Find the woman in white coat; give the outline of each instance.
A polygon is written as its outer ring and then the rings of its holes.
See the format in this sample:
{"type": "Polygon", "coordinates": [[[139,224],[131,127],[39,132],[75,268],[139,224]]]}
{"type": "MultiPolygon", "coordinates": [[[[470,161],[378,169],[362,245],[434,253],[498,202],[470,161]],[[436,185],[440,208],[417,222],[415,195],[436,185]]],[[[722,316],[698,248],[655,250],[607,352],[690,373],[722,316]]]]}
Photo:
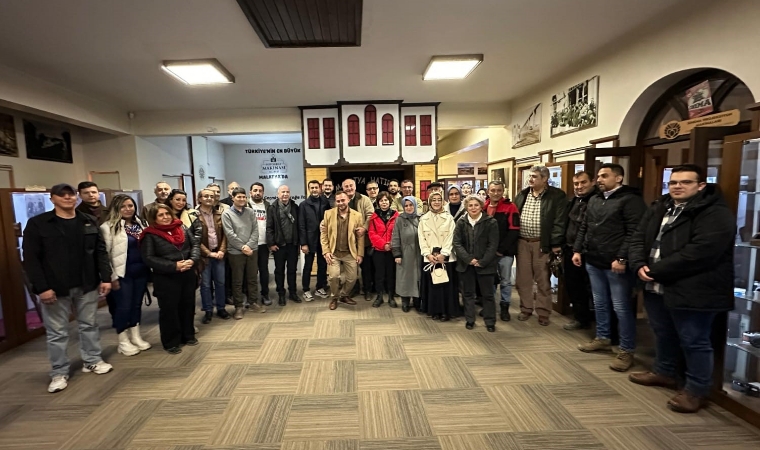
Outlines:
{"type": "Polygon", "coordinates": [[[415,305],[420,312],[426,313],[435,320],[447,321],[451,318],[461,316],[461,307],[459,302],[457,274],[455,268],[456,257],[453,250],[453,236],[455,228],[454,219],[444,206],[442,194],[434,191],[428,199],[429,209],[420,219],[418,230],[420,250],[423,257],[420,287],[420,300],[419,305],[415,305]],[[442,283],[434,283],[433,276],[433,268],[445,265],[448,282],[442,283]]]}
{"type": "Polygon", "coordinates": [[[109,206],[107,221],[100,227],[111,260],[112,270],[112,284],[113,304],[111,308],[113,319],[113,325],[118,334],[119,341],[118,352],[128,357],[152,347],[149,343],[143,340],[140,333],[141,309],[142,301],[148,281],[150,270],[143,260],[138,246],[141,234],[147,225],[137,216],[134,200],[126,195],[115,195],[109,206]]]}

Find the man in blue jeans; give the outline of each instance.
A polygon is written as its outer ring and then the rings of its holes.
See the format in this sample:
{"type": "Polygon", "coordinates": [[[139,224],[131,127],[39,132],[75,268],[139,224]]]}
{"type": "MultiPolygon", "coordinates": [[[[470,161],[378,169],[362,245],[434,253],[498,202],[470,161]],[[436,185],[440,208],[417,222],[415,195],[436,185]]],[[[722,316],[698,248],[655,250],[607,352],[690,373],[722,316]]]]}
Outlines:
{"type": "Polygon", "coordinates": [[[202,320],[203,325],[210,323],[213,317],[214,299],[216,300],[216,309],[218,317],[224,320],[229,320],[232,316],[226,311],[225,290],[225,256],[227,248],[227,243],[222,222],[222,209],[215,207],[215,193],[209,189],[205,189],[199,192],[199,217],[202,227],[201,246],[202,266],[200,295],[204,316],[202,320]],[[212,296],[211,284],[215,287],[213,291],[217,293],[216,297],[212,296]]]}
{"type": "Polygon", "coordinates": [[[98,325],[96,318],[99,296],[105,296],[110,292],[112,271],[105,243],[99,230],[97,218],[76,210],[76,191],[69,184],[59,184],[51,188],[50,195],[54,210],[29,219],[23,234],[24,267],[34,292],[41,299],[43,320],[46,329],[48,354],[52,367],[48,392],[53,393],[66,389],[69,376],[70,362],[67,355],[69,316],[73,308],[78,324],[80,343],[80,352],[83,362],[82,373],[106,374],[114,368],[102,359],[98,325]]]}
{"type": "Polygon", "coordinates": [[[505,189],[503,181],[491,181],[488,186],[488,198],[485,203],[484,211],[490,216],[497,220],[499,235],[499,244],[497,249],[498,275],[500,294],[500,317],[502,321],[510,321],[511,317],[509,311],[512,287],[511,274],[514,257],[517,252],[517,241],[519,237],[520,229],[519,211],[514,203],[504,196],[505,189]]]}
{"type": "Polygon", "coordinates": [[[644,284],[645,309],[656,338],[656,358],[652,372],[630,373],[629,380],[639,385],[684,388],[667,403],[671,410],[683,413],[694,413],[704,406],[712,388],[713,350],[710,337],[714,318],[719,313],[732,310],[734,306],[733,287],[733,257],[736,221],[716,184],[705,184],[702,168],[693,164],[674,167],[669,182],[669,194],[664,196],[647,211],[631,241],[630,252],[631,267],[644,284]],[[685,387],[681,381],[677,363],[683,358],[686,364],[685,387]]]}
{"type": "Polygon", "coordinates": [[[611,351],[611,335],[610,324],[613,310],[619,321],[620,346],[617,357],[609,367],[616,371],[627,371],[633,365],[636,342],[636,332],[635,303],[632,299],[631,273],[627,269],[628,252],[630,241],[646,208],[639,190],[623,184],[624,170],[622,166],[612,163],[602,164],[597,175],[597,182],[600,192],[590,198],[573,247],[573,264],[580,267],[584,255],[591,285],[597,322],[595,338],[590,343],[578,345],[579,350],[586,352],[611,351]]]}

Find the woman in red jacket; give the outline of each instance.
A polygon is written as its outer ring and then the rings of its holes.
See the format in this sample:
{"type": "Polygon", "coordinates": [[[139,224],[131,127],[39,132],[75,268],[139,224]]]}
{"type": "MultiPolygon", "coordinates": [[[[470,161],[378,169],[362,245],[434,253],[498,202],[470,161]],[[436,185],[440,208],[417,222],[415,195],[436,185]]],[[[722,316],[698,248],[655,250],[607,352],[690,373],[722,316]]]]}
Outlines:
{"type": "Polygon", "coordinates": [[[379,307],[384,303],[383,293],[387,292],[390,307],[398,307],[393,296],[395,284],[395,264],[393,254],[391,250],[391,243],[394,226],[399,213],[391,208],[390,194],[384,191],[378,194],[376,201],[378,208],[370,218],[368,234],[372,245],[372,254],[375,270],[375,284],[377,292],[377,297],[372,306],[379,307]]]}

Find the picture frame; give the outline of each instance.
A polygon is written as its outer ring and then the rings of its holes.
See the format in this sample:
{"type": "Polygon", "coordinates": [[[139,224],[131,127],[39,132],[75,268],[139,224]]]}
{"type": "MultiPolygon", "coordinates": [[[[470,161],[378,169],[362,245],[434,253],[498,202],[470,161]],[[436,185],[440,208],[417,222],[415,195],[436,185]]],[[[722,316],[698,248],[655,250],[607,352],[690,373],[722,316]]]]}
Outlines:
{"type": "Polygon", "coordinates": [[[550,118],[550,136],[554,137],[597,126],[598,122],[598,98],[599,76],[594,76],[582,82],[572,86],[552,96],[552,110],[550,118]]]}
{"type": "Polygon", "coordinates": [[[42,160],[73,164],[73,156],[71,142],[71,132],[54,125],[33,121],[23,120],[27,157],[29,159],[42,160]]]}
{"type": "Polygon", "coordinates": [[[14,117],[8,114],[0,113],[0,156],[19,157],[19,153],[16,132],[15,128],[14,117]]]}

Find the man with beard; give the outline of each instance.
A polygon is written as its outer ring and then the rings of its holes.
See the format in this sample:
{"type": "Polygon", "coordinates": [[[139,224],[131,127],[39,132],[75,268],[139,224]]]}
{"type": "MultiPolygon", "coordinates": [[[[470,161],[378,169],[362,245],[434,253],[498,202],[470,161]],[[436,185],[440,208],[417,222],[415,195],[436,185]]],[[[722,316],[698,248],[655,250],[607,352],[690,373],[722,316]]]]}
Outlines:
{"type": "Polygon", "coordinates": [[[336,207],[328,211],[325,215],[320,238],[323,254],[328,266],[328,278],[331,290],[330,310],[335,310],[339,302],[349,305],[356,305],[355,301],[350,298],[350,293],[356,280],[357,264],[361,264],[364,256],[364,238],[366,231],[366,220],[364,215],[350,208],[348,195],[345,191],[336,194],[336,207]]]}
{"type": "Polygon", "coordinates": [[[299,231],[301,250],[305,255],[302,273],[302,285],[305,301],[309,302],[315,299],[310,289],[311,273],[315,257],[317,261],[317,278],[315,295],[321,298],[327,298],[327,294],[324,288],[327,287],[327,265],[322,253],[319,231],[319,225],[324,218],[325,211],[330,209],[329,201],[320,193],[320,184],[316,179],[308,182],[310,196],[299,205],[299,231]]]}
{"type": "Polygon", "coordinates": [[[229,205],[220,202],[221,198],[221,186],[216,183],[211,183],[206,186],[206,189],[210,190],[214,195],[215,202],[214,203],[214,208],[219,210],[223,212],[225,209],[229,208],[229,205]]]}
{"type": "Polygon", "coordinates": [[[89,181],[85,181],[77,184],[78,194],[82,201],[76,208],[77,210],[95,217],[100,225],[107,220],[108,211],[100,200],[100,195],[98,187],[96,183],[89,181]]]}
{"type": "Polygon", "coordinates": [[[303,301],[297,296],[296,274],[298,259],[299,239],[298,206],[290,198],[289,186],[283,185],[278,188],[277,199],[267,210],[267,227],[266,240],[270,251],[274,254],[275,268],[275,279],[278,296],[278,303],[281,307],[286,305],[286,296],[285,281],[287,268],[288,299],[297,303],[303,301]]]}
{"type": "MultiPolygon", "coordinates": [[[[401,182],[401,190],[402,196],[395,199],[391,207],[393,209],[400,213],[404,211],[403,204],[403,197],[410,196],[414,196],[414,181],[406,179],[401,182]]],[[[417,211],[419,215],[423,215],[423,209],[427,208],[427,205],[420,198],[415,196],[415,198],[417,205],[417,211]]]]}
{"type": "Polygon", "coordinates": [[[389,182],[388,188],[388,192],[391,194],[391,198],[392,202],[396,199],[401,197],[399,181],[395,179],[391,179],[389,182]]]}
{"type": "Polygon", "coordinates": [[[617,357],[610,366],[612,370],[624,372],[633,365],[636,342],[635,303],[631,298],[630,274],[627,266],[629,245],[646,207],[638,189],[623,185],[624,169],[618,163],[601,164],[597,178],[597,184],[601,192],[590,199],[574,245],[573,263],[579,268],[583,262],[580,254],[585,254],[587,271],[589,275],[594,300],[596,319],[596,336],[590,343],[578,345],[579,350],[586,352],[611,351],[611,333],[610,326],[612,311],[618,317],[620,344],[617,357]]]}
{"type": "Polygon", "coordinates": [[[572,246],[576,239],[578,231],[583,221],[590,198],[599,193],[597,186],[593,183],[588,172],[580,171],[573,176],[574,197],[568,204],[568,218],[566,236],[566,244],[563,250],[563,278],[565,290],[572,304],[575,320],[562,326],[566,330],[589,329],[592,319],[592,312],[590,308],[590,286],[588,274],[585,268],[583,257],[580,267],[572,263],[572,246]]]}
{"type": "MultiPolygon", "coordinates": [[[[370,199],[356,192],[356,185],[354,179],[345,179],[342,184],[343,192],[346,193],[349,199],[349,207],[354,210],[360,213],[364,219],[360,228],[356,230],[359,235],[364,237],[368,229],[369,220],[374,212],[370,199]]],[[[361,263],[360,263],[365,300],[367,301],[371,300],[371,293],[375,291],[373,287],[374,281],[374,272],[371,267],[371,262],[372,258],[367,258],[361,263]]],[[[358,284],[355,284],[354,290],[351,294],[352,297],[358,293],[358,284]]],[[[362,242],[369,244],[368,238],[362,242]]],[[[362,255],[367,253],[363,250],[362,255]]]]}
{"type": "Polygon", "coordinates": [[[272,302],[268,295],[269,293],[269,257],[270,255],[266,240],[267,212],[270,205],[264,198],[264,185],[259,182],[254,182],[250,187],[250,197],[247,205],[253,210],[258,229],[258,267],[261,292],[261,300],[263,305],[268,306],[272,304],[272,302]]]}
{"type": "Polygon", "coordinates": [[[327,178],[323,180],[322,185],[323,196],[328,200],[331,207],[335,207],[335,195],[333,183],[332,179],[327,178]]]}
{"type": "Polygon", "coordinates": [[[159,203],[164,204],[170,193],[172,189],[170,185],[166,182],[160,181],[155,186],[154,193],[156,197],[155,201],[151,203],[144,205],[141,211],[141,216],[145,221],[149,216],[149,212],[155,205],[159,203]]]}

